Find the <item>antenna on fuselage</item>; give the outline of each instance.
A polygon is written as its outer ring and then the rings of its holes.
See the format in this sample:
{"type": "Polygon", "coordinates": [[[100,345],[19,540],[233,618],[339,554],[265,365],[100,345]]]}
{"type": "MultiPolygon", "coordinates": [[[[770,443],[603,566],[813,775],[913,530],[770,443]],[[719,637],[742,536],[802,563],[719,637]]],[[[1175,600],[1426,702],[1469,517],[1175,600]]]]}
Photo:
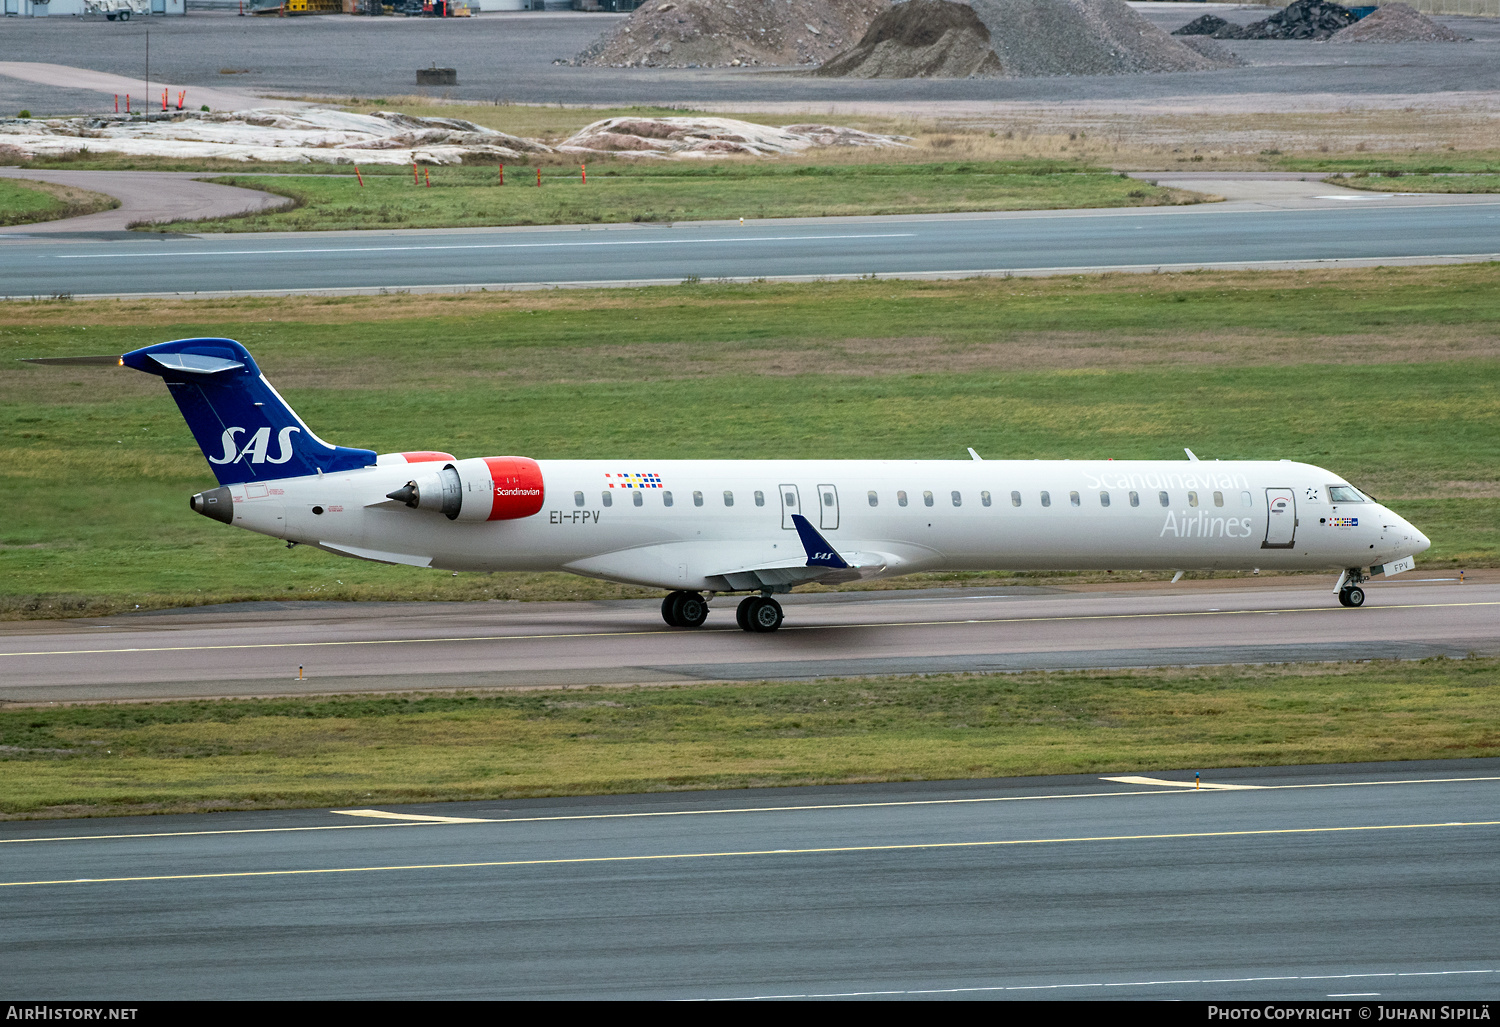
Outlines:
{"type": "Polygon", "coordinates": [[[974,448],[968,446],[967,451],[968,453],[974,461],[982,461],[983,458],[976,452],[974,448]]]}
{"type": "Polygon", "coordinates": [[[1193,453],[1191,449],[1184,447],[1184,451],[1191,462],[1198,462],[1199,458],[1193,453]]]}

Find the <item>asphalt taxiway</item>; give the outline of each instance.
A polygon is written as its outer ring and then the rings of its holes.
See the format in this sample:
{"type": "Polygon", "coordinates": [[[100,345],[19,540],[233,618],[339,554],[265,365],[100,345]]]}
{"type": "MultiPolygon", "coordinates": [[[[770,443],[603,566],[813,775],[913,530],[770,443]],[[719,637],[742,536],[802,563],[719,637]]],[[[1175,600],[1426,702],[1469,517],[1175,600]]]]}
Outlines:
{"type": "Polygon", "coordinates": [[[1500,654],[1500,584],[1458,583],[1456,572],[1371,582],[1363,609],[1339,607],[1328,579],[1292,578],[1105,592],[1026,587],[811,594],[783,597],[787,624],[774,635],[749,635],[734,626],[734,596],[717,599],[705,628],[676,630],[663,625],[656,601],[565,603],[315,603],[247,604],[48,622],[13,622],[0,627],[0,702],[122,700],[185,697],[814,678],[832,676],[1417,658],[1500,654]]]}
{"type": "Polygon", "coordinates": [[[299,998],[316,999],[898,997],[1270,999],[1492,999],[1500,989],[1500,759],[1213,771],[1195,791],[1191,772],[482,802],[379,809],[315,810],[0,824],[0,982],[28,999],[299,998]]]}

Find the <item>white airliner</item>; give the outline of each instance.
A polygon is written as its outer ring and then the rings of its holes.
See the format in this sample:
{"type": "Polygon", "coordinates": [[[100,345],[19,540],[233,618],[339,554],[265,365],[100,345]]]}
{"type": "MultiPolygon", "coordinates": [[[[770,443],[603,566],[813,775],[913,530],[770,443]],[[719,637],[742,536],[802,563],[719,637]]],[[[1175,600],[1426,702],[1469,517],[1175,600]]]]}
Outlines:
{"type": "Polygon", "coordinates": [[[191,509],[220,521],[346,557],[454,571],[556,571],[670,590],[661,611],[669,626],[699,627],[717,593],[751,593],[737,607],[737,624],[747,631],[770,632],[782,625],[782,608],[773,596],[809,582],[834,583],[927,571],[1154,569],[1158,570],[1341,569],[1334,591],[1345,606],[1362,606],[1368,575],[1406,571],[1431,543],[1419,530],[1331,471],[1287,461],[1136,461],[1012,461],[971,459],[947,461],[815,460],[537,460],[516,456],[460,459],[443,452],[378,453],[326,444],[309,429],[264,378],[248,351],[232,340],[177,340],[127,352],[117,363],[164,378],[221,485],[191,497],[191,509]]]}

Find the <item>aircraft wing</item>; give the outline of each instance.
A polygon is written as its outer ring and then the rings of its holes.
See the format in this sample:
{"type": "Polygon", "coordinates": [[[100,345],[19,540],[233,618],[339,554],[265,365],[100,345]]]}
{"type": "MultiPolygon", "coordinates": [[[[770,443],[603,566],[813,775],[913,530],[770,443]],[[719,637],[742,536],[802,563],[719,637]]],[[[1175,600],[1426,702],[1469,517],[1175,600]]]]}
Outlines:
{"type": "Polygon", "coordinates": [[[723,591],[741,591],[763,589],[780,589],[811,582],[830,584],[845,582],[873,576],[885,570],[894,559],[887,554],[855,552],[840,553],[818,532],[804,516],[796,514],[793,519],[805,551],[804,556],[707,574],[708,579],[721,579],[724,583],[723,591]]]}

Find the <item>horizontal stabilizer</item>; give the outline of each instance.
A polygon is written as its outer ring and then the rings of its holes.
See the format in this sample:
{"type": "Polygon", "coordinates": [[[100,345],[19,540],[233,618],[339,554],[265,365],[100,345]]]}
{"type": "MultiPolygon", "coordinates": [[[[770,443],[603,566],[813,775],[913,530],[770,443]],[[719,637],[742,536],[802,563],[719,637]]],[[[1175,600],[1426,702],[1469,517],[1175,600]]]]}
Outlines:
{"type": "Polygon", "coordinates": [[[120,355],[98,355],[96,356],[83,356],[40,358],[19,358],[23,361],[41,365],[60,366],[84,366],[88,365],[109,366],[122,366],[122,361],[120,355]]]}

